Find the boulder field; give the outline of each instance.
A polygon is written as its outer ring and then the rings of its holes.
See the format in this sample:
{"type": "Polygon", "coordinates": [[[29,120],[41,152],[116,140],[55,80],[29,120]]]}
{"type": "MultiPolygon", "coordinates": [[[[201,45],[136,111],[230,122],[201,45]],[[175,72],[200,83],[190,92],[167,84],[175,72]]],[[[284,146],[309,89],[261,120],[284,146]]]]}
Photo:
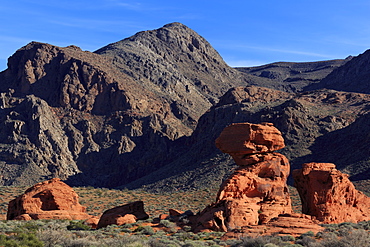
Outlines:
{"type": "MultiPolygon", "coordinates": [[[[225,128],[216,140],[216,145],[222,152],[230,154],[238,166],[227,180],[223,182],[217,194],[215,202],[209,205],[202,211],[196,215],[186,215],[188,222],[194,232],[211,230],[226,232],[225,238],[237,237],[241,234],[286,234],[297,235],[310,231],[317,232],[324,229],[318,224],[325,223],[355,222],[370,220],[370,198],[361,192],[357,191],[346,175],[335,169],[335,165],[330,163],[307,163],[302,165],[302,169],[293,170],[293,176],[296,187],[301,197],[303,214],[299,214],[292,211],[291,200],[287,182],[290,171],[290,165],[288,159],[277,151],[285,147],[284,140],[279,130],[270,123],[255,124],[249,123],[232,124],[225,128]]],[[[85,220],[91,225],[99,228],[114,224],[119,225],[136,222],[141,219],[146,219],[150,216],[144,211],[144,203],[140,201],[116,207],[105,211],[99,221],[86,213],[86,208],[79,204],[77,195],[72,188],[58,179],[53,179],[37,184],[26,190],[26,192],[10,202],[7,215],[8,220],[54,219],[85,220]]],[[[171,218],[176,221],[175,217],[171,218]]]]}

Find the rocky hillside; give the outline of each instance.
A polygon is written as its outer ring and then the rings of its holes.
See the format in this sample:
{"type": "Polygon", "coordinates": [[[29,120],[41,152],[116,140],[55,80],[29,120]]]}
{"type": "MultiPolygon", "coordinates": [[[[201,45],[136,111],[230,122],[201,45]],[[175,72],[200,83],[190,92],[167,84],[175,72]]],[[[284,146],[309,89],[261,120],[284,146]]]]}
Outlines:
{"type": "Polygon", "coordinates": [[[220,100],[219,104],[213,107],[200,118],[197,128],[188,140],[189,151],[167,166],[151,175],[136,181],[131,186],[135,187],[144,184],[146,188],[156,191],[179,189],[187,189],[211,186],[216,187],[221,181],[220,177],[226,178],[234,166],[234,162],[215,148],[214,141],[225,127],[232,123],[248,122],[252,123],[271,122],[282,132],[287,146],[280,151],[290,160],[292,169],[300,168],[301,164],[308,162],[333,162],[337,164],[338,168],[352,175],[354,179],[367,177],[370,166],[367,135],[360,136],[361,131],[367,132],[367,124],[358,125],[368,117],[370,109],[370,95],[366,94],[340,92],[332,90],[320,90],[297,94],[259,87],[251,86],[230,89],[220,100]]]}
{"type": "Polygon", "coordinates": [[[159,29],[137,33],[136,35],[106,46],[94,52],[111,59],[113,65],[118,68],[121,72],[128,75],[140,84],[151,91],[165,98],[170,102],[173,111],[177,117],[195,125],[198,118],[212,106],[229,88],[245,84],[240,73],[226,64],[216,50],[202,37],[192,30],[180,23],[170,23],[159,29]]]}
{"type": "Polygon", "coordinates": [[[71,184],[105,186],[112,187],[124,184],[148,174],[162,166],[173,158],[170,153],[175,146],[173,142],[183,136],[190,136],[197,123],[198,118],[230,87],[243,83],[238,72],[226,65],[216,51],[203,38],[187,27],[179,23],[173,23],[157,30],[139,33],[129,38],[101,49],[95,53],[87,52],[73,46],[63,48],[41,43],[33,42],[18,50],[8,61],[9,68],[0,74],[0,89],[2,93],[2,110],[0,114],[1,156],[0,183],[5,185],[18,184],[30,184],[52,177],[59,177],[69,180],[71,184]]]}
{"type": "Polygon", "coordinates": [[[351,57],[335,60],[312,62],[297,63],[289,62],[279,62],[256,67],[246,68],[236,68],[245,75],[248,76],[252,75],[259,77],[251,80],[253,85],[256,85],[271,88],[288,92],[296,92],[307,91],[306,87],[314,85],[318,83],[334,70],[349,61],[351,57]]]}
{"type": "MultiPolygon", "coordinates": [[[[156,30],[140,32],[130,37],[104,47],[93,53],[71,46],[64,48],[42,43],[33,42],[19,49],[8,61],[8,69],[0,73],[0,185],[29,185],[55,177],[61,178],[71,185],[89,185],[101,187],[144,187],[155,191],[218,187],[223,178],[227,177],[234,165],[230,158],[215,148],[214,141],[224,127],[233,122],[273,122],[283,133],[287,146],[282,152],[290,159],[294,168],[306,161],[324,161],[336,163],[338,167],[350,172],[357,179],[367,174],[368,162],[366,156],[367,138],[360,133],[366,130],[366,121],[370,100],[368,94],[341,92],[319,88],[325,80],[347,66],[355,67],[361,56],[351,59],[306,63],[278,63],[252,68],[231,68],[203,37],[181,23],[172,23],[156,30]],[[345,139],[348,134],[353,142],[358,139],[363,141],[347,148],[345,139]],[[318,87],[317,91],[303,92],[312,86],[318,87]]],[[[366,67],[366,62],[357,65],[366,67]]]]}
{"type": "Polygon", "coordinates": [[[1,144],[1,183],[5,185],[16,184],[30,184],[50,177],[71,178],[76,175],[79,181],[86,179],[88,183],[108,186],[119,185],[121,180],[138,178],[138,173],[144,173],[156,168],[156,164],[151,164],[146,168],[136,157],[155,161],[158,155],[167,153],[167,142],[189,134],[193,131],[174,115],[169,102],[146,89],[130,77],[120,73],[101,56],[90,52],[84,52],[75,47],[62,48],[40,43],[31,43],[15,53],[9,60],[9,68],[1,73],[2,103],[0,128],[1,144]],[[122,156],[130,152],[132,161],[125,165],[122,156]],[[138,172],[137,160],[143,167],[138,172]],[[132,152],[137,145],[139,153],[132,152]]]}
{"type": "Polygon", "coordinates": [[[325,78],[317,84],[307,86],[306,90],[315,90],[319,88],[325,88],[338,90],[343,91],[355,92],[366,93],[370,93],[370,55],[370,50],[368,50],[354,58],[343,66],[340,67],[334,70],[325,78]]]}

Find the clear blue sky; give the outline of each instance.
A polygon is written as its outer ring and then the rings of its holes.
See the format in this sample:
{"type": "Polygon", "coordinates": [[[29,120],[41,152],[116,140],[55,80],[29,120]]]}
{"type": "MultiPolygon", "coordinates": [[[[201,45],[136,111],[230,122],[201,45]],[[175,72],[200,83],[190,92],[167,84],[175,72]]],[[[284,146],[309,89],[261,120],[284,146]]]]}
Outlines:
{"type": "Polygon", "coordinates": [[[171,1],[159,0],[155,1],[143,0],[44,0],[11,0],[0,3],[0,71],[6,69],[6,60],[18,49],[31,41],[38,41],[60,46],[77,45],[84,50],[93,51],[110,43],[118,41],[141,31],[155,29],[172,22],[181,22],[194,30],[208,40],[230,66],[254,66],[279,61],[291,61],[296,62],[326,60],[346,57],[350,55],[357,55],[370,48],[370,1],[366,0],[307,1],[239,0],[206,1],[202,0],[171,1]]]}

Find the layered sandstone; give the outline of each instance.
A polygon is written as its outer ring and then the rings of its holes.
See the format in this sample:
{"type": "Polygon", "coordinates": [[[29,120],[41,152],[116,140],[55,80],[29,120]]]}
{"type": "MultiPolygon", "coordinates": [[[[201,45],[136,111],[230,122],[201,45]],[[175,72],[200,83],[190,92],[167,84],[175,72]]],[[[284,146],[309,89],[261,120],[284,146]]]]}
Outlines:
{"type": "Polygon", "coordinates": [[[26,192],[9,202],[7,216],[7,220],[20,219],[18,220],[43,219],[57,219],[80,220],[91,218],[91,216],[86,213],[86,208],[79,203],[78,196],[71,187],[56,178],[44,182],[36,184],[25,191],[26,192]]]}
{"type": "Polygon", "coordinates": [[[196,229],[206,228],[221,231],[227,231],[240,228],[244,226],[253,225],[264,224],[281,214],[288,214],[292,212],[290,197],[286,181],[289,174],[290,165],[286,157],[273,151],[279,150],[284,147],[284,141],[279,130],[269,123],[257,124],[242,123],[238,124],[233,124],[225,128],[216,141],[216,145],[221,151],[229,153],[233,158],[235,162],[239,166],[229,178],[222,184],[217,196],[216,202],[209,206],[199,215],[198,222],[196,229]]]}
{"type": "Polygon", "coordinates": [[[331,163],[307,163],[302,165],[302,169],[293,170],[293,174],[295,185],[300,195],[302,203],[302,212],[306,214],[314,216],[318,220],[324,223],[356,222],[370,220],[370,198],[365,195],[361,192],[357,190],[349,179],[347,174],[345,174],[336,169],[335,165],[331,163]]]}

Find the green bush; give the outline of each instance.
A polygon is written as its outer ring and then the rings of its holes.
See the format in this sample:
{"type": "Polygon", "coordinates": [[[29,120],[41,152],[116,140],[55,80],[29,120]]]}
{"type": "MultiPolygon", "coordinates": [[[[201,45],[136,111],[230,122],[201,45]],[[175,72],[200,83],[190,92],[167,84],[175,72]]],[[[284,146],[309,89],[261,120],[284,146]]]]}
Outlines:
{"type": "Polygon", "coordinates": [[[43,242],[38,239],[33,233],[20,233],[14,235],[8,236],[4,235],[0,235],[0,246],[9,247],[42,247],[44,246],[43,242]]]}
{"type": "Polygon", "coordinates": [[[279,238],[283,241],[295,241],[296,240],[295,237],[294,237],[290,235],[285,235],[287,236],[282,236],[279,238]]]}
{"type": "Polygon", "coordinates": [[[83,230],[88,230],[92,229],[88,226],[83,224],[83,221],[70,221],[70,223],[67,227],[68,230],[78,230],[76,231],[83,230]]]}

